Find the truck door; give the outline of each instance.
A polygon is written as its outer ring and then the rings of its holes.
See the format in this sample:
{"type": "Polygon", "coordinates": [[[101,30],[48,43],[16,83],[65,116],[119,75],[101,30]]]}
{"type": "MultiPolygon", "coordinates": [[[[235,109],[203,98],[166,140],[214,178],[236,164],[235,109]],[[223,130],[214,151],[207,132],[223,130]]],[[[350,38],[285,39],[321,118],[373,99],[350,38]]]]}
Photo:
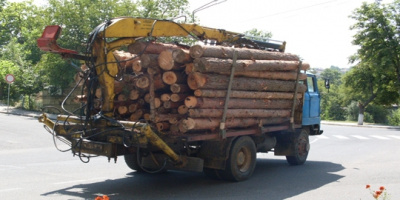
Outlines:
{"type": "Polygon", "coordinates": [[[303,116],[303,125],[307,125],[320,124],[320,94],[318,89],[317,82],[315,75],[308,74],[307,81],[307,90],[304,95],[303,116]]]}

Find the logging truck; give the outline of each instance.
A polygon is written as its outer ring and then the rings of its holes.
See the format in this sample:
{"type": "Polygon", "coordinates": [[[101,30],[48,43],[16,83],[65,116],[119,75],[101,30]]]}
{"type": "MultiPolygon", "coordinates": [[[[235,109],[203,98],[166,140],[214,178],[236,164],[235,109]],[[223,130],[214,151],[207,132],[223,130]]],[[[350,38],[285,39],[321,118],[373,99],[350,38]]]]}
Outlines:
{"type": "Polygon", "coordinates": [[[59,54],[64,58],[80,60],[82,65],[75,78],[76,84],[73,90],[80,90],[80,95],[72,96],[73,92],[65,97],[80,102],[81,107],[74,111],[66,110],[55,119],[50,119],[45,112],[39,119],[53,136],[69,145],[73,154],[83,159],[88,159],[92,156],[103,156],[116,161],[118,156],[123,156],[128,167],[141,173],[157,173],[169,170],[180,170],[202,172],[211,177],[231,181],[242,181],[249,178],[255,169],[257,154],[271,152],[278,156],[285,156],[289,165],[302,165],[306,160],[310,149],[309,136],[323,134],[320,125],[320,96],[315,76],[306,72],[311,66],[294,54],[285,53],[285,42],[250,38],[242,34],[219,29],[209,28],[194,24],[178,23],[173,21],[142,18],[123,17],[110,20],[97,26],[88,36],[86,52],[81,53],[58,46],[57,40],[61,32],[61,27],[56,25],[47,26],[37,43],[41,50],[59,54]],[[194,42],[184,42],[187,37],[193,38],[194,42]]]}

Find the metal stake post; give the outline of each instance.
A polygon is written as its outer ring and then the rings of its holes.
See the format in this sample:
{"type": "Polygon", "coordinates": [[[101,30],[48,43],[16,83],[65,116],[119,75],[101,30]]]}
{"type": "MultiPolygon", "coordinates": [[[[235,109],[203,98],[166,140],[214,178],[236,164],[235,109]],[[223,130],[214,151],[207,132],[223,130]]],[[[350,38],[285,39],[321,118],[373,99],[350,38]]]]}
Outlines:
{"type": "Polygon", "coordinates": [[[7,114],[9,111],[9,106],[10,92],[10,87],[11,83],[8,83],[8,97],[7,110],[7,114]]]}

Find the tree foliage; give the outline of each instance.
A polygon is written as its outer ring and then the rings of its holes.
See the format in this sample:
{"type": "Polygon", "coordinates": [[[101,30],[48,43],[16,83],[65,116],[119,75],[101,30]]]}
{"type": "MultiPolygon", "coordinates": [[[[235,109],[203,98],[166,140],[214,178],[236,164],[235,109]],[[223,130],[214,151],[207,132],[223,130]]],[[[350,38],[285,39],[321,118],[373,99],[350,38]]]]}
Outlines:
{"type": "MultiPolygon", "coordinates": [[[[350,61],[356,64],[344,78],[345,91],[347,100],[350,101],[354,100],[358,101],[360,116],[363,116],[366,107],[371,103],[379,105],[386,105],[396,102],[399,97],[400,81],[400,48],[399,31],[400,19],[398,14],[400,10],[400,1],[396,1],[391,4],[386,5],[382,5],[378,3],[363,3],[362,6],[354,11],[351,17],[357,22],[350,28],[358,32],[354,35],[353,44],[357,45],[360,47],[356,54],[352,56],[350,61]]],[[[359,124],[362,124],[362,120],[359,120],[359,124]]]]}
{"type": "MultiPolygon", "coordinates": [[[[187,13],[188,5],[188,0],[94,0],[90,1],[82,0],[48,0],[44,6],[36,6],[32,0],[20,2],[14,2],[10,3],[5,0],[0,0],[0,63],[1,61],[0,70],[1,74],[4,78],[5,73],[13,73],[16,77],[15,85],[19,87],[13,87],[13,93],[16,93],[15,98],[20,95],[30,95],[39,91],[45,86],[51,85],[63,88],[68,86],[73,80],[73,76],[76,72],[71,63],[79,65],[78,61],[63,60],[60,56],[48,53],[42,52],[37,48],[36,40],[40,37],[46,25],[59,25],[63,28],[63,32],[58,41],[59,46],[69,49],[76,50],[81,53],[86,53],[86,43],[90,32],[99,24],[120,16],[143,17],[148,17],[162,19],[169,19],[187,13]]],[[[2,92],[6,86],[5,81],[0,81],[2,92]]],[[[4,95],[0,95],[0,99],[4,99],[4,95]]]]}

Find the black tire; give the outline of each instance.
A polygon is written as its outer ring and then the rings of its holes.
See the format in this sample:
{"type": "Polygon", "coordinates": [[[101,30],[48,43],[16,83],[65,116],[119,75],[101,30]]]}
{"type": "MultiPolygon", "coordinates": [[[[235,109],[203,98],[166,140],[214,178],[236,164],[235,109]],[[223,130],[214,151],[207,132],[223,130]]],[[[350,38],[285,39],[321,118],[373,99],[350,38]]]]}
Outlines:
{"type": "Polygon", "coordinates": [[[132,154],[128,154],[124,155],[124,159],[128,167],[138,172],[144,172],[144,170],[139,166],[137,157],[136,153],[132,154]]]}
{"type": "Polygon", "coordinates": [[[256,164],[256,147],[254,141],[248,136],[242,136],[233,142],[230,150],[229,157],[226,163],[226,170],[219,170],[218,172],[221,177],[226,180],[233,181],[242,181],[247,179],[253,174],[256,164]]]}
{"type": "Polygon", "coordinates": [[[287,162],[291,165],[300,165],[304,164],[307,159],[310,148],[309,138],[309,134],[307,129],[303,129],[298,133],[296,133],[294,139],[293,137],[292,143],[294,151],[294,155],[290,156],[286,156],[286,158],[287,162]]]}

